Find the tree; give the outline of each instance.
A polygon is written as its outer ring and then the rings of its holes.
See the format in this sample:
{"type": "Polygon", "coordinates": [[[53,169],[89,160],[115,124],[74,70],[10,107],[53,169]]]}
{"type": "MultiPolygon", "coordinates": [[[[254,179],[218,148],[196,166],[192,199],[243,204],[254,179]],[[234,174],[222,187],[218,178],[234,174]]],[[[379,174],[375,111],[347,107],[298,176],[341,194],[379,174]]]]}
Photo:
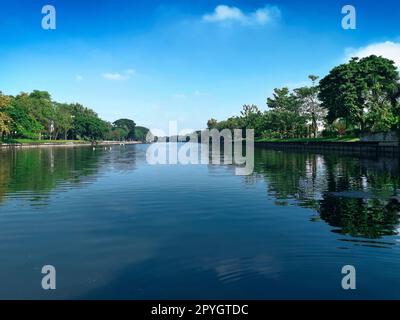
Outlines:
{"type": "MultiPolygon", "coordinates": [[[[133,120],[127,119],[119,119],[113,123],[114,128],[117,129],[122,129],[127,132],[126,133],[123,138],[123,139],[134,140],[135,138],[135,130],[136,124],[133,120]]],[[[119,130],[120,133],[124,132],[120,130],[119,130]]]]}
{"type": "Polygon", "coordinates": [[[56,106],[55,119],[55,127],[54,138],[57,138],[61,133],[64,140],[68,140],[68,133],[73,127],[73,116],[71,112],[70,108],[68,104],[64,104],[56,103],[55,106],[56,106]]]}
{"type": "Polygon", "coordinates": [[[54,128],[55,110],[53,102],[52,102],[50,94],[46,91],[42,91],[34,90],[28,97],[28,107],[29,111],[42,126],[42,129],[39,135],[39,139],[42,139],[42,134],[46,134],[51,139],[54,128]]]}
{"type": "Polygon", "coordinates": [[[9,108],[10,102],[10,98],[6,96],[0,91],[0,138],[3,139],[5,135],[6,135],[10,134],[11,130],[11,119],[7,113],[7,109],[9,108]]]}
{"type": "Polygon", "coordinates": [[[244,126],[242,122],[243,118],[241,117],[233,116],[235,117],[231,117],[224,121],[218,122],[216,129],[220,130],[221,131],[225,129],[233,130],[236,129],[243,128],[244,126]]]}
{"type": "MultiPolygon", "coordinates": [[[[241,114],[240,124],[243,129],[253,129],[255,133],[255,136],[258,136],[260,134],[261,118],[262,114],[258,107],[255,105],[244,105],[241,114]]],[[[238,125],[237,129],[241,128],[238,125]]]]}
{"type": "Polygon", "coordinates": [[[11,131],[16,133],[15,136],[18,137],[23,137],[33,139],[38,139],[40,135],[44,128],[36,119],[31,109],[32,108],[30,98],[28,93],[22,93],[11,100],[11,105],[7,112],[12,120],[11,131]]]}
{"type": "Polygon", "coordinates": [[[212,118],[211,119],[207,121],[207,127],[210,131],[211,130],[217,127],[218,123],[218,121],[216,119],[212,118]]]}
{"type": "Polygon", "coordinates": [[[396,114],[398,111],[396,95],[398,95],[399,85],[399,74],[394,62],[385,58],[373,55],[362,59],[353,58],[347,63],[334,68],[320,83],[320,92],[319,97],[322,102],[322,106],[328,110],[327,120],[331,123],[337,119],[342,118],[346,120],[347,126],[351,125],[361,130],[367,130],[367,121],[371,127],[371,112],[377,114],[370,108],[374,106],[370,101],[376,100],[377,88],[379,88],[379,94],[382,100],[389,108],[389,114],[396,114]]]}
{"type": "Polygon", "coordinates": [[[397,121],[396,117],[388,96],[384,93],[380,84],[376,83],[371,89],[371,93],[368,97],[366,101],[366,109],[367,111],[365,117],[365,127],[368,131],[373,132],[386,132],[390,130],[395,127],[397,121]]]}
{"type": "Polygon", "coordinates": [[[264,138],[276,138],[283,139],[301,137],[305,135],[307,131],[306,126],[306,118],[297,113],[286,110],[270,110],[263,113],[261,124],[262,123],[260,130],[261,134],[264,138]]]}
{"type": "Polygon", "coordinates": [[[145,142],[148,134],[150,130],[148,128],[140,126],[136,126],[135,129],[135,136],[138,141],[142,141],[145,142]]]}
{"type": "Polygon", "coordinates": [[[92,110],[81,105],[76,103],[69,106],[70,111],[73,118],[73,128],[69,131],[71,135],[74,139],[97,140],[105,139],[108,136],[112,126],[105,121],[99,118],[97,114],[92,110]]]}
{"type": "Polygon", "coordinates": [[[128,136],[128,131],[125,129],[127,128],[115,127],[117,128],[112,128],[111,134],[112,140],[123,141],[121,140],[126,140],[128,136]]]}
{"type": "Polygon", "coordinates": [[[280,89],[278,88],[274,89],[273,97],[267,99],[267,104],[270,109],[264,114],[262,123],[262,135],[266,138],[291,138],[302,137],[307,133],[306,118],[301,113],[301,105],[296,92],[292,92],[286,87],[280,89]]]}
{"type": "Polygon", "coordinates": [[[282,111],[283,110],[295,112],[297,111],[298,107],[295,95],[292,92],[291,94],[290,90],[286,87],[282,88],[275,88],[273,93],[273,97],[267,99],[267,104],[270,109],[282,111]]]}
{"type": "Polygon", "coordinates": [[[347,126],[346,128],[346,123],[342,118],[338,118],[331,125],[334,130],[336,130],[337,134],[340,136],[344,136],[346,134],[347,126]]]}
{"type": "Polygon", "coordinates": [[[100,140],[109,138],[113,138],[134,140],[138,134],[142,140],[149,130],[141,126],[137,131],[135,121],[128,119],[118,119],[113,125],[101,119],[96,112],[78,103],[69,104],[56,102],[52,100],[50,94],[46,91],[35,90],[30,93],[22,93],[14,97],[3,95],[0,91],[0,139],[7,135],[18,138],[40,139],[44,138],[53,139],[66,139],[100,140]]]}
{"type": "Polygon", "coordinates": [[[318,86],[316,84],[317,76],[311,75],[310,74],[309,78],[312,82],[312,86],[308,87],[302,87],[294,90],[295,92],[296,98],[298,101],[300,109],[300,113],[308,119],[311,123],[311,131],[315,139],[318,134],[319,125],[325,118],[328,112],[322,107],[318,98],[319,90],[318,86]]]}

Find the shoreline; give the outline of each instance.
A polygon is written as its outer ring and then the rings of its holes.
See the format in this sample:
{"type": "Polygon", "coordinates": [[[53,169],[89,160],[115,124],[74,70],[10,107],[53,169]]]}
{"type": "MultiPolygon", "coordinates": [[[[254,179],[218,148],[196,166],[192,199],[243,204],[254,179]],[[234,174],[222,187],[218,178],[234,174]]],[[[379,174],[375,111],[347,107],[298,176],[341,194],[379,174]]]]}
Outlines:
{"type": "Polygon", "coordinates": [[[143,144],[143,142],[137,141],[122,142],[116,141],[101,141],[94,145],[90,142],[54,142],[32,143],[13,143],[9,144],[3,143],[0,144],[0,148],[35,148],[56,147],[93,147],[113,145],[126,145],[143,144]]]}
{"type": "Polygon", "coordinates": [[[305,151],[318,152],[331,152],[339,154],[353,154],[359,155],[368,154],[398,156],[400,152],[400,147],[398,142],[369,142],[365,141],[351,142],[310,142],[269,142],[255,141],[255,146],[268,149],[281,150],[305,151]]]}

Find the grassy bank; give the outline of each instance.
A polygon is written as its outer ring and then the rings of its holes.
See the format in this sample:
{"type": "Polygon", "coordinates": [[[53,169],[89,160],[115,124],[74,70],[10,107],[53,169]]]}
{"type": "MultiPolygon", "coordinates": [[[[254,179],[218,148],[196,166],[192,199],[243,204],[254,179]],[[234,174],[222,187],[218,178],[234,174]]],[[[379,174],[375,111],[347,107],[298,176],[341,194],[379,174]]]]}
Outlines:
{"type": "MultiPolygon", "coordinates": [[[[6,147],[9,146],[28,146],[26,147],[33,146],[70,146],[91,145],[91,141],[81,140],[46,140],[24,139],[11,139],[13,140],[1,141],[0,139],[0,146],[6,147]]],[[[116,141],[97,141],[97,145],[102,145],[119,144],[122,142],[116,141]]],[[[141,142],[135,141],[130,142],[124,142],[124,144],[135,144],[141,142]]]]}
{"type": "Polygon", "coordinates": [[[0,139],[0,144],[19,145],[31,145],[44,144],[42,145],[51,144],[77,144],[90,143],[89,141],[79,140],[46,140],[26,139],[9,139],[2,141],[0,139]]]}
{"type": "Polygon", "coordinates": [[[23,139],[14,139],[9,141],[8,141],[5,143],[28,144],[45,144],[54,143],[61,144],[80,143],[90,143],[89,141],[79,140],[43,140],[23,139]]]}
{"type": "Polygon", "coordinates": [[[305,138],[285,139],[257,139],[256,142],[287,142],[296,143],[294,142],[302,143],[323,142],[350,142],[348,143],[355,142],[359,142],[360,140],[359,138],[355,137],[337,137],[335,138],[305,138]]]}

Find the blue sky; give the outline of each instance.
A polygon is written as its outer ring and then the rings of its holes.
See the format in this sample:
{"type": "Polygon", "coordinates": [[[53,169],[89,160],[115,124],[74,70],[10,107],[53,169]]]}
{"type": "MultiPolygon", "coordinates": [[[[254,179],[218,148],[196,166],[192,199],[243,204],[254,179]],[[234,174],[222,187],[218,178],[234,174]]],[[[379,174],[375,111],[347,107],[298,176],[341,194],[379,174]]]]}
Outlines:
{"type": "Polygon", "coordinates": [[[0,4],[0,90],[9,95],[36,89],[49,91],[55,100],[63,102],[79,102],[97,111],[102,118],[111,121],[124,117],[132,118],[139,124],[154,128],[167,129],[169,120],[178,120],[180,129],[186,128],[201,129],[211,117],[221,120],[239,113],[243,104],[256,104],[262,109],[266,109],[265,101],[275,87],[305,85],[309,73],[323,76],[334,66],[343,62],[350,55],[381,54],[397,60],[400,65],[400,2],[391,0],[369,1],[299,1],[293,0],[239,1],[177,0],[173,1],[145,0],[141,1],[111,0],[76,1],[72,0],[2,0],[0,4]],[[345,30],[341,28],[341,8],[350,3],[357,9],[357,30],[345,30]],[[43,30],[41,8],[47,4],[54,5],[57,11],[57,30],[43,30]]]}

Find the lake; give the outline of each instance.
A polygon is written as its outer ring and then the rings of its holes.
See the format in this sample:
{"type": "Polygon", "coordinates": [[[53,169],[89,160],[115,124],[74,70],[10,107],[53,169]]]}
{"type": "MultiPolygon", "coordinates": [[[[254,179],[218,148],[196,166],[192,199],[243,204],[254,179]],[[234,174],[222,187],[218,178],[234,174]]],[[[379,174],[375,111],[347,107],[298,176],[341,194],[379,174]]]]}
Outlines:
{"type": "Polygon", "coordinates": [[[400,203],[390,199],[400,191],[400,172],[399,159],[385,158],[360,158],[340,155],[277,151],[255,148],[255,173],[250,176],[236,176],[233,165],[149,165],[146,161],[146,144],[103,148],[69,147],[0,150],[0,299],[294,299],[396,299],[400,298],[400,254],[399,221],[400,203]],[[41,270],[44,265],[54,265],[57,273],[57,290],[44,291],[41,286],[42,276],[41,270]],[[342,268],[345,264],[356,267],[357,290],[342,290],[342,268]]]}

